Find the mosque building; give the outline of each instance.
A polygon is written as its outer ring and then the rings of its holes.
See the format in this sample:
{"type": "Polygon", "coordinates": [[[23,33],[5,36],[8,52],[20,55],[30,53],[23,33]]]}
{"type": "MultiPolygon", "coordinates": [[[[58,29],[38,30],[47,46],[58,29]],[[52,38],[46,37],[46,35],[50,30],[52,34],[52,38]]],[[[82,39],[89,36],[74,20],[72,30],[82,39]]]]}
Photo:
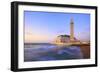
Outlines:
{"type": "Polygon", "coordinates": [[[56,40],[55,38],[55,43],[58,44],[80,44],[81,42],[74,37],[74,23],[73,18],[71,18],[70,25],[70,35],[65,35],[67,34],[57,36],[56,40]]]}

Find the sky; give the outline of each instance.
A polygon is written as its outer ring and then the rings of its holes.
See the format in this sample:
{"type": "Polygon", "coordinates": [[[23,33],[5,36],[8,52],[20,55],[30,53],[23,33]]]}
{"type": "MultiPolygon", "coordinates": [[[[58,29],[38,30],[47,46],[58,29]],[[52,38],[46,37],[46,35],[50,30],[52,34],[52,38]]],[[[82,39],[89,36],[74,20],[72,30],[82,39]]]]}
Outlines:
{"type": "Polygon", "coordinates": [[[59,35],[64,35],[62,34],[70,35],[70,22],[71,18],[73,18],[74,24],[74,37],[79,40],[82,41],[89,41],[90,39],[90,14],[78,13],[70,13],[54,12],[44,12],[28,11],[24,11],[24,25],[25,29],[24,27],[25,33],[24,32],[25,36],[25,42],[28,43],[44,43],[53,42],[55,38],[59,35]]]}

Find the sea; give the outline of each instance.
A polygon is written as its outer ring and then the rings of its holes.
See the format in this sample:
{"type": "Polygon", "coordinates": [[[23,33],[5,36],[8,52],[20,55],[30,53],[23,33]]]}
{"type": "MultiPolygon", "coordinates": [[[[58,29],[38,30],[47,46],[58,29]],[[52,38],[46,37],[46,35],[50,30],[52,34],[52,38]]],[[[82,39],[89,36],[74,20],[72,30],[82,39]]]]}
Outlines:
{"type": "Polygon", "coordinates": [[[81,48],[78,46],[70,46],[58,45],[46,43],[30,43],[32,44],[27,43],[29,44],[24,44],[24,62],[40,61],[45,61],[60,60],[68,60],[79,59],[83,59],[83,55],[81,51],[81,48]]]}

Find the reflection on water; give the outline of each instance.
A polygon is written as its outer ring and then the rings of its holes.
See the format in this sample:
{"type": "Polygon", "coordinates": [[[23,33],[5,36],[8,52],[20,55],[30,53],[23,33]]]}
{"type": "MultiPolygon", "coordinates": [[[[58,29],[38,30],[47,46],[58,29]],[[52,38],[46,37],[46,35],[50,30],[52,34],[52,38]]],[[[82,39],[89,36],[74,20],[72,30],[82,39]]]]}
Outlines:
{"type": "Polygon", "coordinates": [[[25,45],[24,54],[24,60],[25,62],[30,61],[41,61],[56,60],[66,60],[71,59],[69,60],[74,59],[82,59],[83,57],[83,55],[80,49],[80,47],[76,46],[60,46],[49,44],[34,44],[30,45],[25,45]]]}

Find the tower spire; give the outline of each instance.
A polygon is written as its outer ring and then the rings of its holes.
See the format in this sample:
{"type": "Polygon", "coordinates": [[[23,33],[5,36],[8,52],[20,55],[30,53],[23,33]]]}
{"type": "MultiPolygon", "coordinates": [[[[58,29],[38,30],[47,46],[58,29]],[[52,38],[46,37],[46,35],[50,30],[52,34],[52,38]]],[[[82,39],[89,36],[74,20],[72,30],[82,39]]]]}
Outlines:
{"type": "Polygon", "coordinates": [[[70,23],[70,41],[74,41],[74,23],[73,18],[71,18],[70,23]]]}

